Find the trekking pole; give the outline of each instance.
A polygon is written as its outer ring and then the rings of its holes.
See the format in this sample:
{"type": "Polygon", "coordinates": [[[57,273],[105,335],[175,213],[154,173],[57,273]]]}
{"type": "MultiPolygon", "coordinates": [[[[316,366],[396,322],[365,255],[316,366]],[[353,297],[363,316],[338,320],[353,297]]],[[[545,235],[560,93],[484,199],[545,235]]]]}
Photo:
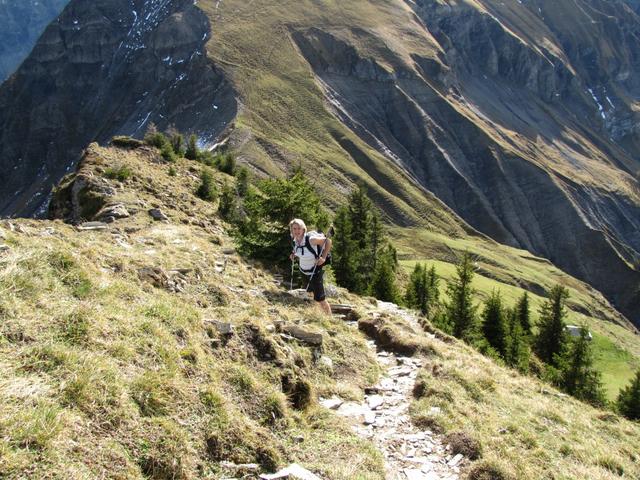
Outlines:
{"type": "Polygon", "coordinates": [[[293,290],[293,281],[294,271],[295,257],[291,259],[291,269],[290,286],[290,290],[293,290]]]}

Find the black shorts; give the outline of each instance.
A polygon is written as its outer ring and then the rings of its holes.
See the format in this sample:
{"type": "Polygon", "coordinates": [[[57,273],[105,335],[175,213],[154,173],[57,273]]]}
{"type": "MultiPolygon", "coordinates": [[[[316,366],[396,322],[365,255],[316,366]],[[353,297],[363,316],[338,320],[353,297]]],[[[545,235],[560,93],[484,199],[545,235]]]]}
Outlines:
{"type": "Polygon", "coordinates": [[[307,289],[308,292],[313,292],[314,300],[318,302],[325,300],[326,296],[324,287],[323,276],[324,273],[322,269],[318,269],[312,277],[307,289]]]}

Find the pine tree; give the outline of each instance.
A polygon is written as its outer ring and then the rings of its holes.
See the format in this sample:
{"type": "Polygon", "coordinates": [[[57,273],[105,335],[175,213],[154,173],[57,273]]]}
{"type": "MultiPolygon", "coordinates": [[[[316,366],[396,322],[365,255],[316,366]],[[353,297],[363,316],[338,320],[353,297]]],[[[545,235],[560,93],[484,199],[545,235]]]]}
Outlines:
{"type": "Polygon", "coordinates": [[[448,283],[447,289],[450,299],[446,307],[447,313],[447,320],[452,326],[452,334],[458,338],[470,339],[474,333],[477,319],[476,314],[477,306],[474,306],[472,302],[474,291],[471,284],[474,274],[470,253],[466,252],[456,268],[457,277],[448,283]]]}
{"type": "Polygon", "coordinates": [[[433,309],[438,303],[439,299],[439,278],[433,265],[428,272],[425,265],[417,263],[414,268],[411,274],[405,295],[405,301],[407,306],[418,309],[423,315],[428,316],[433,309]]]}
{"type": "Polygon", "coordinates": [[[640,420],[640,369],[636,373],[635,379],[626,387],[620,391],[617,400],[617,407],[619,412],[628,419],[635,420],[640,420]]]}
{"type": "Polygon", "coordinates": [[[420,308],[421,302],[421,296],[423,296],[426,291],[427,286],[426,285],[427,280],[424,266],[417,262],[410,276],[405,295],[405,302],[408,307],[415,308],[420,308]]]}
{"type": "Polygon", "coordinates": [[[377,299],[384,301],[397,303],[399,299],[399,293],[396,285],[393,255],[386,251],[385,254],[381,255],[377,262],[375,271],[371,282],[370,293],[377,299]]]}
{"type": "Polygon", "coordinates": [[[565,320],[566,315],[565,302],[568,297],[568,293],[567,289],[560,285],[555,285],[549,293],[549,297],[540,309],[540,313],[539,332],[535,341],[535,350],[541,360],[553,366],[558,366],[560,362],[556,359],[562,357],[565,351],[567,339],[565,320]]]}
{"type": "Polygon", "coordinates": [[[372,291],[372,284],[377,270],[377,263],[383,251],[387,251],[392,258],[388,266],[395,272],[397,265],[397,255],[394,249],[389,250],[379,213],[366,194],[366,189],[362,184],[349,195],[347,204],[338,209],[334,222],[336,229],[333,251],[333,266],[337,284],[359,294],[365,294],[372,291]]]}
{"type": "Polygon", "coordinates": [[[191,134],[189,137],[185,154],[185,158],[192,160],[198,159],[199,153],[197,145],[197,137],[195,134],[191,134]]]}
{"type": "Polygon", "coordinates": [[[561,375],[560,386],[564,391],[577,398],[599,406],[606,404],[606,399],[601,379],[601,374],[593,366],[593,356],[591,351],[590,340],[587,328],[582,326],[580,336],[570,342],[570,347],[563,366],[561,375]]]}
{"type": "Polygon", "coordinates": [[[504,309],[502,305],[502,300],[499,292],[494,291],[486,302],[482,317],[483,321],[482,326],[482,333],[488,342],[498,353],[504,359],[507,352],[507,346],[506,342],[507,332],[504,309]]]}
{"type": "Polygon", "coordinates": [[[525,291],[518,301],[516,307],[516,312],[519,323],[520,322],[523,331],[525,335],[530,335],[531,333],[530,308],[529,303],[528,292],[525,291]]]}
{"type": "Polygon", "coordinates": [[[437,306],[439,304],[440,296],[439,288],[440,284],[440,279],[437,273],[434,265],[433,264],[427,275],[427,289],[429,293],[429,307],[433,306],[437,306]]]}
{"type": "Polygon", "coordinates": [[[528,342],[519,318],[518,312],[517,309],[508,309],[505,313],[507,321],[507,342],[506,340],[507,349],[505,357],[505,362],[510,366],[516,368],[522,372],[526,372],[528,368],[530,354],[528,342]]]}
{"type": "Polygon", "coordinates": [[[201,175],[201,183],[196,192],[196,195],[204,200],[211,201],[215,201],[217,198],[217,190],[214,181],[212,172],[207,168],[203,168],[201,175]]]}
{"type": "Polygon", "coordinates": [[[235,234],[239,245],[239,249],[243,254],[278,264],[284,267],[288,265],[292,244],[288,224],[292,218],[303,218],[309,227],[315,224],[320,210],[320,201],[312,186],[301,171],[297,171],[291,178],[264,179],[256,185],[256,189],[249,190],[245,198],[244,207],[246,218],[239,224],[235,234]]]}
{"type": "Polygon", "coordinates": [[[247,168],[243,166],[239,168],[236,177],[236,188],[237,192],[240,197],[244,197],[248,191],[249,181],[249,172],[247,168]]]}
{"type": "Polygon", "coordinates": [[[235,220],[236,211],[237,207],[237,198],[235,189],[225,182],[220,195],[220,199],[218,209],[218,211],[221,217],[226,220],[232,222],[235,220]]]}
{"type": "Polygon", "coordinates": [[[355,278],[355,273],[358,267],[356,253],[356,246],[352,239],[352,225],[348,207],[342,207],[337,210],[334,220],[334,225],[336,232],[333,239],[333,247],[332,251],[333,259],[332,265],[334,274],[337,284],[351,291],[355,291],[356,287],[355,278]]]}

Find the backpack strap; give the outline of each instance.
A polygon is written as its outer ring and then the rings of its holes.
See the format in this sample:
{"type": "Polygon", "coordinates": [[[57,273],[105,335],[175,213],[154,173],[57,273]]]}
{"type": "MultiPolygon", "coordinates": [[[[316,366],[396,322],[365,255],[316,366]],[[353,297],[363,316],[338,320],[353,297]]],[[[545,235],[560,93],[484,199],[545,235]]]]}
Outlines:
{"type": "Polygon", "coordinates": [[[309,235],[305,233],[305,244],[304,246],[309,249],[309,250],[314,256],[317,260],[320,256],[321,252],[321,246],[319,245],[315,248],[311,245],[309,235]]]}

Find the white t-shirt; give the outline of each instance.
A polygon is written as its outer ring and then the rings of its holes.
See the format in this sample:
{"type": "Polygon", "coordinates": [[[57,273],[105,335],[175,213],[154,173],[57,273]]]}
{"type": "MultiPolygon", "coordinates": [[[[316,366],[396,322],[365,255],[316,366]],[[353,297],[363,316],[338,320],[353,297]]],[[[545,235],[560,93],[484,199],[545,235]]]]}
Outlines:
{"type": "MultiPolygon", "coordinates": [[[[305,237],[303,236],[301,245],[296,241],[294,241],[295,246],[294,253],[299,260],[299,267],[301,272],[307,275],[311,275],[315,266],[316,256],[305,245],[305,237]]],[[[324,235],[312,231],[305,234],[309,236],[310,243],[311,243],[311,239],[316,238],[324,239],[324,235]]],[[[315,248],[318,253],[318,246],[311,244],[311,248],[315,248]]]]}

